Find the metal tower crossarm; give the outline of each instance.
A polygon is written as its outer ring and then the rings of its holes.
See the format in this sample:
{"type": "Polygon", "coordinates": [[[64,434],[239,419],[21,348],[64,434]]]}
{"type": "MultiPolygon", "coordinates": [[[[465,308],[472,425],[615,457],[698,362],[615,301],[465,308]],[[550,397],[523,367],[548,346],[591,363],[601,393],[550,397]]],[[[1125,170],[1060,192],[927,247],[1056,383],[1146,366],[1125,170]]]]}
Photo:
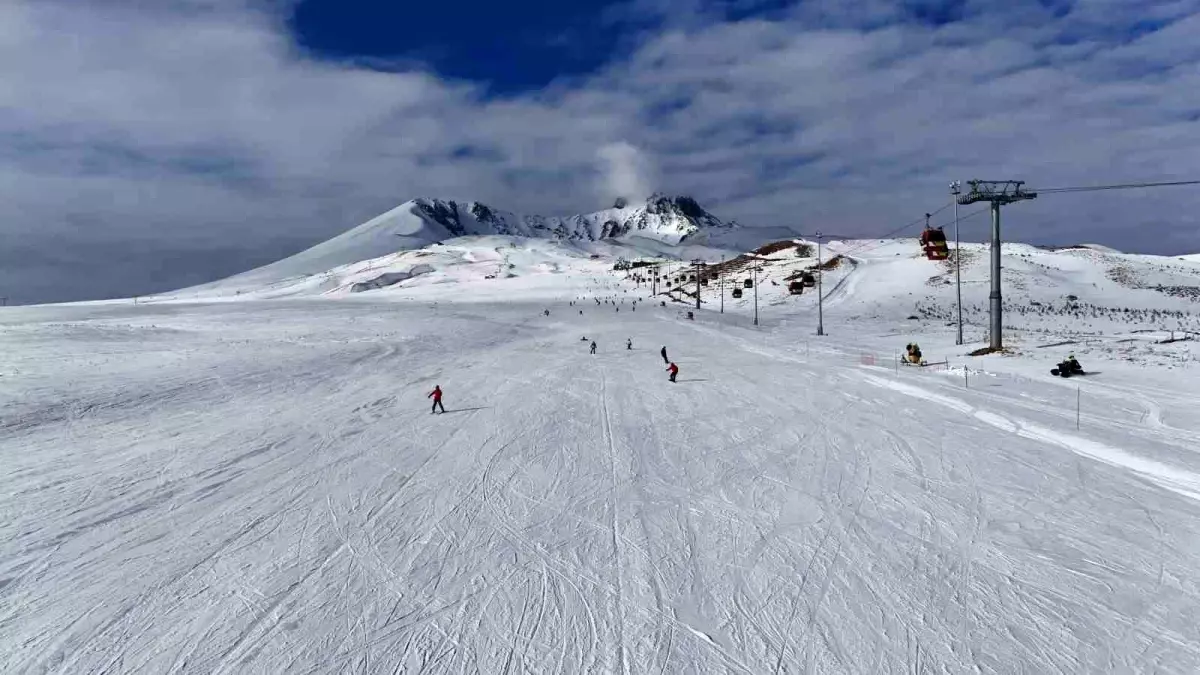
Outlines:
{"type": "Polygon", "coordinates": [[[957,204],[966,205],[985,201],[1002,205],[1037,198],[1037,193],[1023,189],[1024,181],[994,181],[972,180],[966,182],[970,189],[957,197],[957,204]]]}

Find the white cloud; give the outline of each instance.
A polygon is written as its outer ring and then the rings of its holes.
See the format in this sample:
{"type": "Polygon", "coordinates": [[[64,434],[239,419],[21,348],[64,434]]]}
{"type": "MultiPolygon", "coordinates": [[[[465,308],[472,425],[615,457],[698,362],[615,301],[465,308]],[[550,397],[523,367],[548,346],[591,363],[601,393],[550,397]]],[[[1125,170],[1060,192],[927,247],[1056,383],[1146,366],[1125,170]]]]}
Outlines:
{"type": "MultiPolygon", "coordinates": [[[[806,2],[769,20],[719,21],[711,1],[643,0],[628,9],[633,15],[670,15],[674,20],[601,73],[525,95],[488,100],[479,87],[416,70],[385,72],[356,64],[313,61],[290,42],[283,14],[233,0],[208,0],[157,5],[55,0],[9,0],[0,7],[0,233],[18,244],[0,253],[0,283],[14,299],[51,299],[140,292],[233,272],[327,237],[409,197],[426,194],[487,201],[506,209],[559,212],[605,207],[615,192],[687,191],[723,216],[745,221],[877,234],[939,204],[948,179],[1014,177],[1042,186],[1199,176],[1200,5],[1194,0],[1137,3],[1080,0],[1062,17],[1033,0],[998,5],[968,0],[960,21],[936,27],[917,22],[894,2],[806,2]],[[1169,25],[1129,38],[1147,20],[1169,25]]],[[[1197,190],[1050,197],[1014,207],[1007,219],[1013,236],[1065,241],[1083,239],[1143,250],[1200,249],[1197,190]]]]}
{"type": "Polygon", "coordinates": [[[654,192],[654,170],[648,157],[634,146],[624,141],[603,145],[597,153],[602,163],[603,187],[602,197],[622,197],[632,202],[644,200],[654,192]]]}

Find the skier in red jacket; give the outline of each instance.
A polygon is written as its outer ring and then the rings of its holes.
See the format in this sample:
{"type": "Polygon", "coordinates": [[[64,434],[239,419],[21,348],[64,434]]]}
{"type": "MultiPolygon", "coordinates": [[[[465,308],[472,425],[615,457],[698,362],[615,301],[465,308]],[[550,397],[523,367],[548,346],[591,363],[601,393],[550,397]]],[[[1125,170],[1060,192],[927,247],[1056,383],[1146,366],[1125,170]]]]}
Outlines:
{"type": "Polygon", "coordinates": [[[435,385],[435,389],[427,396],[433,399],[433,405],[430,414],[435,413],[440,406],[442,414],[446,412],[442,403],[442,390],[440,389],[440,385],[435,385]]]}
{"type": "Polygon", "coordinates": [[[670,382],[676,382],[676,377],[678,373],[679,369],[677,365],[672,362],[666,370],[670,373],[669,378],[670,382]]]}

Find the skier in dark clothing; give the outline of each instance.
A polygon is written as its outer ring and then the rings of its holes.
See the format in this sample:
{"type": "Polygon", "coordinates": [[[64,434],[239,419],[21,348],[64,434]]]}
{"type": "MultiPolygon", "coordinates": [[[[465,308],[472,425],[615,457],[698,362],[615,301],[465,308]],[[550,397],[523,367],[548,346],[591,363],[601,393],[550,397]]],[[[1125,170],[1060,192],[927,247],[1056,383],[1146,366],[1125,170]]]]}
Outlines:
{"type": "Polygon", "coordinates": [[[592,340],[590,347],[590,353],[595,355],[597,346],[595,342],[593,341],[592,340]]]}
{"type": "Polygon", "coordinates": [[[677,365],[671,362],[667,370],[669,373],[669,382],[676,382],[676,377],[678,373],[679,369],[677,365]]]}
{"type": "Polygon", "coordinates": [[[631,350],[632,348],[632,343],[631,338],[629,339],[627,339],[627,350],[631,350]]]}
{"type": "Polygon", "coordinates": [[[435,385],[435,389],[426,397],[433,398],[433,405],[431,409],[431,414],[436,412],[439,407],[442,413],[445,413],[445,409],[442,403],[442,390],[440,389],[440,385],[435,385]]]}
{"type": "Polygon", "coordinates": [[[661,355],[664,361],[664,363],[670,363],[670,362],[667,356],[667,351],[665,346],[663,346],[660,352],[661,355]]]}

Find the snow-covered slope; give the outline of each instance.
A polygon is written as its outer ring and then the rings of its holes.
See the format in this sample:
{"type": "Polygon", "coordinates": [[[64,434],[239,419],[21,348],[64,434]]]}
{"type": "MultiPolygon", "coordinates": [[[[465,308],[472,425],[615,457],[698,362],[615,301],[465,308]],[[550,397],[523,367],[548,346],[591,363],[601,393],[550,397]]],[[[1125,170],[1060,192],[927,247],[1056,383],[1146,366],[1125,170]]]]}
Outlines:
{"type": "Polygon", "coordinates": [[[750,257],[711,247],[716,225],[674,238],[683,228],[592,240],[592,219],[562,237],[515,229],[532,221],[429,214],[413,203],[291,260],[200,290],[130,301],[0,309],[0,673],[442,672],[1199,672],[1200,492],[1198,342],[1181,339],[1200,327],[1200,259],[1004,246],[1005,355],[967,356],[984,341],[989,288],[987,248],[966,244],[961,258],[966,344],[954,345],[955,266],[923,259],[914,240],[831,241],[782,241],[750,257]],[[1091,374],[1066,381],[1046,372],[1069,349],[1091,374]],[[895,354],[912,340],[940,367],[901,367],[895,354]],[[820,314],[815,287],[793,296],[787,285],[822,262],[820,314]],[[707,285],[688,276],[695,257],[719,264],[707,285]],[[435,383],[447,392],[445,417],[425,412],[435,383]],[[666,382],[661,347],[682,368],[678,383],[666,382]],[[616,270],[618,259],[656,265],[616,270]]]}
{"type": "MultiPolygon", "coordinates": [[[[779,252],[761,284],[764,321],[755,328],[739,299],[719,314],[711,297],[692,322],[591,258],[541,277],[435,282],[431,273],[386,289],[334,297],[196,304],[106,304],[0,309],[0,672],[7,673],[878,673],[1200,672],[1200,465],[1197,379],[1113,364],[1070,385],[1032,370],[1021,380],[972,372],[970,386],[944,372],[866,359],[880,339],[894,346],[912,337],[893,321],[854,319],[855,314],[908,296],[871,279],[920,280],[939,265],[904,259],[912,247],[898,245],[891,261],[884,249],[833,275],[826,337],[815,337],[808,309],[773,295],[789,254],[779,252]],[[430,415],[426,395],[438,383],[446,393],[446,415],[430,415]],[[666,382],[661,346],[681,368],[678,383],[666,382]],[[560,299],[550,303],[545,280],[563,282],[560,299]]],[[[529,248],[522,268],[557,251],[529,248]]],[[[995,359],[994,367],[1021,368],[1021,358],[995,359]]]]}
{"type": "MultiPolygon", "coordinates": [[[[514,298],[554,300],[585,294],[593,277],[610,273],[618,259],[657,262],[661,281],[653,286],[673,302],[694,304],[695,282],[683,268],[692,260],[725,261],[721,275],[701,291],[705,307],[724,307],[741,316],[752,315],[756,295],[763,320],[812,325],[817,313],[816,289],[810,287],[798,296],[789,292],[789,282],[816,266],[816,243],[796,240],[765,256],[757,291],[733,297],[733,287],[752,279],[750,259],[734,251],[698,245],[686,238],[680,246],[638,237],[598,241],[512,236],[461,236],[425,247],[343,265],[315,274],[282,277],[242,275],[223,282],[142,301],[240,299],[385,294],[392,299],[473,302],[514,298]]],[[[1151,362],[1169,365],[1190,360],[1190,345],[1159,347],[1153,343],[1200,333],[1200,260],[1103,252],[1088,248],[1049,250],[1021,244],[1004,245],[1003,271],[1006,342],[1016,348],[1070,341],[1084,353],[1117,354],[1136,359],[1159,353],[1151,362]]],[[[954,261],[926,261],[915,240],[834,241],[825,243],[824,313],[848,324],[891,324],[906,332],[947,335],[957,316],[954,261]]],[[[968,343],[985,342],[989,312],[989,249],[982,244],[962,245],[963,315],[968,343]]],[[[649,272],[639,274],[650,284],[649,272]]]]}
{"type": "Polygon", "coordinates": [[[239,282],[254,280],[279,279],[322,272],[346,264],[375,258],[391,252],[421,248],[461,234],[453,231],[437,219],[429,216],[424,202],[419,200],[407,202],[365,223],[293,256],[238,276],[239,282]]]}

